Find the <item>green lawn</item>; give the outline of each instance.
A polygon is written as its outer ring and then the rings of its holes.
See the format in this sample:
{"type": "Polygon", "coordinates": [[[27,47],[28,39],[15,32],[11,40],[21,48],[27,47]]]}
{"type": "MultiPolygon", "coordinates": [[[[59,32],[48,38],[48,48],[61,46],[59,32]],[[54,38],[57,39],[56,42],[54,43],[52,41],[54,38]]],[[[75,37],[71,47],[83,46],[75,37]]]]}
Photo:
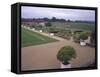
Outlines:
{"type": "Polygon", "coordinates": [[[51,22],[52,24],[52,26],[57,27],[62,29],[66,29],[75,30],[73,29],[78,30],[76,29],[80,30],[91,31],[95,29],[95,23],[88,23],[74,22],[51,22]],[[68,27],[67,29],[67,25],[70,25],[69,29],[68,27]]]}
{"type": "Polygon", "coordinates": [[[54,42],[58,40],[45,36],[40,34],[26,29],[22,28],[21,33],[21,46],[23,47],[35,45],[48,43],[50,42],[54,42]]]}

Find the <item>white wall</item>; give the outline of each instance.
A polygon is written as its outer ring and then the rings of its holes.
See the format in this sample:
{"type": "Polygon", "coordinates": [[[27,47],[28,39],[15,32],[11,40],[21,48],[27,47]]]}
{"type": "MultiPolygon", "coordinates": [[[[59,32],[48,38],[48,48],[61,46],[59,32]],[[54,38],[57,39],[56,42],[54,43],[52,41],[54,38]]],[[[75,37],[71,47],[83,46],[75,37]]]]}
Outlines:
{"type": "MultiPolygon", "coordinates": [[[[99,75],[100,71],[100,70],[96,70],[80,71],[64,72],[54,73],[56,72],[52,73],[46,73],[36,74],[20,75],[16,75],[10,72],[10,52],[11,48],[10,50],[11,46],[9,45],[11,45],[10,36],[11,38],[10,30],[11,32],[10,26],[11,28],[10,19],[11,21],[10,13],[11,15],[10,10],[10,5],[13,3],[23,1],[21,2],[40,3],[55,4],[69,5],[84,6],[90,6],[99,7],[99,13],[100,15],[100,0],[1,0],[0,3],[0,77],[98,77],[100,74],[99,75]]],[[[98,16],[98,20],[99,19],[98,21],[100,21],[100,16],[99,14],[98,16]]],[[[98,27],[100,29],[100,22],[99,22],[98,27]]],[[[98,52],[99,56],[98,56],[100,60],[100,57],[100,53],[99,54],[98,52]]],[[[99,68],[100,66],[100,61],[99,59],[99,68]]],[[[98,31],[100,34],[100,30],[98,31]]],[[[100,35],[98,38],[100,39],[100,35]]],[[[100,44],[100,41],[98,41],[99,42],[100,44]]],[[[100,48],[99,49],[100,51],[100,48]]]]}

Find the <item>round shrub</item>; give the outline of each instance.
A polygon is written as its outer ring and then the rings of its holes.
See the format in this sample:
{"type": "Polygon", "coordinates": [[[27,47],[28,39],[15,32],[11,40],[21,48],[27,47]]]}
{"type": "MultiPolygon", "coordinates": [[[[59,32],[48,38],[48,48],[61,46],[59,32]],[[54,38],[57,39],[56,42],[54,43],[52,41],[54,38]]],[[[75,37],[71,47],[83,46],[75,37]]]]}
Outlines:
{"type": "Polygon", "coordinates": [[[89,37],[88,36],[85,32],[81,32],[83,33],[80,33],[79,38],[83,40],[85,40],[89,37]]]}
{"type": "Polygon", "coordinates": [[[67,64],[69,64],[69,62],[67,62],[73,58],[76,58],[76,53],[74,48],[70,46],[65,46],[63,47],[59,50],[59,51],[57,55],[57,59],[62,62],[62,63],[66,65],[67,64]]]}
{"type": "Polygon", "coordinates": [[[45,24],[46,27],[51,27],[53,25],[49,22],[48,22],[46,23],[45,24]]]}

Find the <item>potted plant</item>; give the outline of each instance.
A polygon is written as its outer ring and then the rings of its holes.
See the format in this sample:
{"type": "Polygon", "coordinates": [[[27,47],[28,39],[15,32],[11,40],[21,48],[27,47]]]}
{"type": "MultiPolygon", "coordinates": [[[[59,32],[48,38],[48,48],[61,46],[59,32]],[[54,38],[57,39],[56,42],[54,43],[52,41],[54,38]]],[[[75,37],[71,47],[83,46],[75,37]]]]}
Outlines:
{"type": "Polygon", "coordinates": [[[84,32],[80,33],[79,37],[80,41],[80,45],[83,46],[85,46],[86,45],[85,40],[88,39],[88,35],[84,32]]]}
{"type": "Polygon", "coordinates": [[[76,58],[76,53],[74,48],[70,46],[65,46],[63,47],[59,50],[59,51],[57,55],[57,59],[61,62],[61,68],[71,68],[71,64],[69,62],[72,58],[76,58]]]}

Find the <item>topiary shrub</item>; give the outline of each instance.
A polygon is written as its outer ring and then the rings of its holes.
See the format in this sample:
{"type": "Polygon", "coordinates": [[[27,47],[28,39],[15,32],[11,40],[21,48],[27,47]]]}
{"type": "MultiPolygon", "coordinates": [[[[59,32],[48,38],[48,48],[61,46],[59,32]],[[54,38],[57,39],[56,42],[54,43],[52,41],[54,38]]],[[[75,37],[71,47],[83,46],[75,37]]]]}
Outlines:
{"type": "Polygon", "coordinates": [[[51,27],[53,25],[49,22],[48,22],[46,23],[45,24],[46,27],[51,27]]]}
{"type": "Polygon", "coordinates": [[[51,27],[49,29],[49,33],[58,33],[60,31],[56,29],[57,28],[51,27]]]}
{"type": "Polygon", "coordinates": [[[83,40],[84,40],[88,39],[88,35],[84,32],[80,33],[79,38],[83,40]]]}
{"type": "Polygon", "coordinates": [[[65,65],[69,64],[69,62],[67,62],[73,58],[76,58],[76,53],[74,48],[70,46],[65,46],[63,47],[59,50],[59,51],[57,55],[57,59],[60,61],[65,65]]]}

